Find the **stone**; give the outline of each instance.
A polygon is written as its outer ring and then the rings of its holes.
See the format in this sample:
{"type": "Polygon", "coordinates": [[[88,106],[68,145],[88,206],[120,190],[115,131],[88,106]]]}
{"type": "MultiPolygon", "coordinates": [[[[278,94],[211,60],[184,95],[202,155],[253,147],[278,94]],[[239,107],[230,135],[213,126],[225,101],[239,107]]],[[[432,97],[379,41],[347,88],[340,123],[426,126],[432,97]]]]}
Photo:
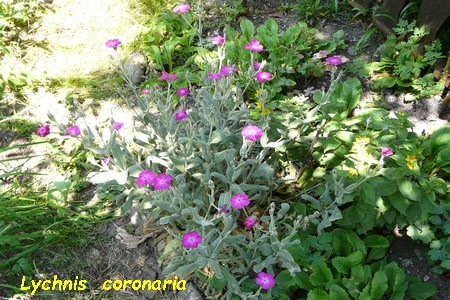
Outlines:
{"type": "Polygon", "coordinates": [[[186,290],[177,292],[177,297],[178,295],[179,299],[190,300],[199,300],[204,299],[202,295],[200,293],[197,288],[192,282],[188,282],[186,286],[186,290]]]}
{"type": "Polygon", "coordinates": [[[147,68],[147,60],[145,56],[143,54],[139,53],[132,53],[125,62],[123,68],[128,80],[129,80],[131,84],[135,85],[143,81],[145,77],[145,75],[147,68]]]}

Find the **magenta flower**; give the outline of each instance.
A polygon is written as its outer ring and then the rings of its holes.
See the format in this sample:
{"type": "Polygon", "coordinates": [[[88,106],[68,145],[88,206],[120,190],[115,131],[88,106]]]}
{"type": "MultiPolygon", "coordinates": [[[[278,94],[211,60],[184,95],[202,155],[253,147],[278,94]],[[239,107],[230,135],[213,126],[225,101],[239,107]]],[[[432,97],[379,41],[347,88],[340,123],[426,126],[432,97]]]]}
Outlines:
{"type": "Polygon", "coordinates": [[[386,147],[382,147],[381,150],[381,152],[382,156],[386,156],[385,157],[393,155],[393,153],[391,149],[386,147]]]}
{"type": "Polygon", "coordinates": [[[182,241],[182,245],[186,248],[197,248],[200,243],[202,242],[202,238],[197,232],[193,231],[183,235],[182,241]]]}
{"type": "Polygon", "coordinates": [[[233,72],[237,72],[238,70],[237,68],[228,66],[223,66],[221,69],[220,74],[225,77],[229,77],[232,71],[233,72]]]}
{"type": "Polygon", "coordinates": [[[275,285],[275,281],[273,275],[269,273],[261,272],[257,273],[256,284],[260,285],[262,289],[267,290],[275,285]]]}
{"type": "Polygon", "coordinates": [[[247,195],[243,194],[236,194],[235,196],[231,197],[230,202],[231,206],[236,209],[241,209],[246,206],[250,204],[250,201],[247,195]]]}
{"type": "Polygon", "coordinates": [[[221,78],[222,74],[218,73],[212,73],[210,74],[209,74],[207,79],[210,80],[212,79],[216,80],[221,78]]]}
{"type": "Polygon", "coordinates": [[[156,176],[156,174],[152,172],[147,169],[146,169],[139,173],[137,180],[137,184],[140,188],[145,186],[146,185],[150,185],[154,184],[156,176]]]}
{"type": "Polygon", "coordinates": [[[39,127],[38,127],[36,132],[38,136],[44,137],[50,134],[50,126],[48,125],[43,125],[39,127]]]}
{"type": "Polygon", "coordinates": [[[186,110],[183,110],[175,114],[175,119],[178,121],[180,121],[186,118],[187,118],[188,115],[186,110]]]}
{"type": "Polygon", "coordinates": [[[272,74],[268,72],[258,72],[255,76],[256,79],[260,82],[268,81],[272,79],[272,74]]]}
{"type": "Polygon", "coordinates": [[[262,63],[257,61],[255,61],[253,65],[254,69],[259,70],[261,66],[262,63]]]}
{"type": "Polygon", "coordinates": [[[190,8],[191,8],[189,4],[178,4],[172,11],[172,12],[182,14],[186,13],[190,8]]]}
{"type": "Polygon", "coordinates": [[[229,210],[227,205],[225,204],[219,207],[219,213],[223,213],[225,214],[230,212],[230,210],[229,210]]]}
{"type": "Polygon", "coordinates": [[[249,44],[245,44],[244,46],[246,50],[247,49],[251,51],[260,52],[263,50],[263,47],[258,40],[251,40],[249,44]]]}
{"type": "Polygon", "coordinates": [[[105,157],[102,161],[102,164],[105,168],[110,162],[110,158],[109,157],[105,157]]]}
{"type": "Polygon", "coordinates": [[[184,96],[189,95],[189,91],[188,88],[180,88],[177,90],[177,94],[180,96],[184,96]]]}
{"type": "Polygon", "coordinates": [[[342,59],[341,61],[340,57],[336,56],[332,56],[325,59],[327,60],[325,61],[331,65],[338,65],[342,64],[342,59]]]}
{"type": "Polygon", "coordinates": [[[125,123],[119,122],[115,122],[113,126],[115,130],[120,130],[124,124],[125,123]]]}
{"type": "Polygon", "coordinates": [[[258,222],[253,218],[251,217],[247,217],[244,223],[245,226],[247,230],[249,230],[258,222]]]}
{"type": "Polygon", "coordinates": [[[223,44],[225,41],[224,37],[223,37],[219,35],[218,35],[214,37],[209,38],[211,39],[210,40],[213,44],[218,45],[223,44]]]}
{"type": "Polygon", "coordinates": [[[169,74],[169,73],[163,71],[162,73],[163,75],[158,79],[161,80],[166,80],[166,79],[170,81],[170,80],[174,80],[180,77],[177,77],[179,76],[169,74]]]}
{"type": "Polygon", "coordinates": [[[106,47],[108,48],[112,48],[116,49],[118,46],[122,44],[120,40],[118,39],[111,39],[106,42],[106,47]]]}
{"type": "Polygon", "coordinates": [[[254,125],[249,125],[245,127],[244,127],[242,131],[242,134],[243,136],[251,141],[255,141],[262,137],[263,133],[261,129],[254,125]]]}
{"type": "Polygon", "coordinates": [[[149,94],[149,90],[148,89],[144,89],[140,91],[142,92],[140,93],[145,94],[149,94]]]}
{"type": "Polygon", "coordinates": [[[154,180],[154,189],[156,190],[167,189],[170,187],[170,183],[172,179],[172,176],[165,174],[159,174],[154,180]]]}
{"type": "Polygon", "coordinates": [[[75,125],[73,126],[67,127],[67,130],[68,134],[75,136],[78,136],[80,133],[80,129],[76,126],[75,125]]]}

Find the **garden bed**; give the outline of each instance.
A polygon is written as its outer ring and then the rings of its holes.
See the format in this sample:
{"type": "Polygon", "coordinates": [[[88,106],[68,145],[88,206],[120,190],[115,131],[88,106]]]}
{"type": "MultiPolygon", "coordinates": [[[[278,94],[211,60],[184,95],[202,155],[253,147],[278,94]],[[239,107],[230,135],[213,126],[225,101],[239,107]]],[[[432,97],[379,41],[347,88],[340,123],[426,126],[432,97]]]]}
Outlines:
{"type": "MultiPolygon", "coordinates": [[[[212,274],[218,272],[217,265],[213,267],[209,264],[201,266],[201,270],[197,270],[197,276],[193,276],[189,284],[187,291],[173,295],[155,292],[147,292],[135,291],[129,288],[123,291],[113,293],[102,290],[102,283],[108,279],[120,280],[131,279],[147,279],[154,280],[163,276],[161,267],[157,260],[165,251],[165,246],[171,243],[179,249],[183,249],[180,244],[174,244],[175,239],[164,230],[164,227],[157,225],[155,220],[148,214],[142,214],[136,211],[139,201],[126,200],[122,208],[128,211],[132,215],[121,218],[106,224],[99,225],[92,237],[103,240],[94,245],[90,244],[87,247],[79,249],[74,249],[72,253],[66,257],[63,256],[59,257],[57,253],[58,248],[53,248],[49,251],[39,252],[32,256],[34,261],[46,262],[36,267],[37,274],[38,279],[51,278],[55,275],[61,278],[71,278],[80,274],[89,282],[89,292],[79,293],[67,292],[67,296],[73,299],[96,299],[99,297],[107,297],[110,299],[123,299],[124,297],[128,299],[164,299],[171,298],[176,299],[176,297],[184,299],[198,299],[205,295],[205,290],[199,290],[191,283],[195,282],[199,287],[205,288],[205,283],[201,279],[206,277],[209,280],[218,280],[212,274]],[[51,253],[56,253],[56,257],[52,257],[51,253]],[[203,278],[198,272],[203,273],[203,278]],[[45,268],[41,267],[46,264],[45,268]]],[[[371,93],[372,87],[370,84],[371,78],[368,79],[360,78],[362,84],[360,88],[362,97],[358,104],[353,106],[350,111],[341,111],[341,113],[345,113],[349,116],[345,118],[350,120],[364,114],[367,108],[383,105],[390,111],[389,117],[394,118],[400,114],[406,113],[412,116],[410,120],[414,123],[415,127],[411,127],[407,132],[415,132],[419,135],[429,135],[436,129],[443,126],[448,125],[448,115],[438,115],[433,107],[443,99],[439,95],[425,99],[420,99],[413,102],[406,102],[403,96],[395,94],[392,90],[386,89],[380,93],[375,94],[381,94],[381,99],[377,98],[371,93]]],[[[432,297],[427,299],[445,299],[450,292],[448,289],[448,279],[443,275],[439,275],[432,273],[431,269],[425,261],[427,249],[425,245],[420,246],[405,236],[402,238],[395,237],[395,232],[385,232],[383,236],[393,240],[387,256],[388,261],[397,262],[400,267],[405,270],[406,274],[416,276],[425,282],[433,282],[438,288],[436,294],[432,297]]],[[[347,57],[350,61],[355,57],[354,52],[360,37],[363,33],[365,29],[361,22],[356,22],[350,25],[339,22],[328,22],[321,27],[319,25],[319,30],[317,42],[331,40],[335,39],[337,44],[342,41],[347,47],[336,47],[333,51],[333,55],[338,55],[343,60],[347,57]],[[332,37],[337,30],[343,30],[344,34],[341,38],[332,37]]],[[[316,91],[323,91],[323,99],[325,99],[327,90],[333,85],[333,80],[337,74],[326,65],[325,71],[317,69],[317,72],[324,72],[319,76],[304,77],[308,80],[298,80],[294,85],[288,86],[284,86],[277,92],[271,92],[268,97],[272,97],[281,91],[292,96],[296,96],[302,98],[305,109],[309,106],[316,104],[322,100],[314,99],[311,92],[316,91]]],[[[287,30],[291,26],[297,24],[298,21],[296,17],[297,12],[293,9],[281,9],[277,6],[264,4],[264,1],[252,1],[246,13],[236,15],[240,22],[246,19],[252,20],[256,28],[264,25],[269,17],[279,24],[279,32],[287,30]]],[[[281,272],[280,264],[286,269],[286,265],[295,270],[295,264],[288,259],[284,263],[273,264],[273,271],[278,273],[277,284],[281,284],[287,290],[283,291],[277,290],[274,292],[281,296],[285,292],[291,291],[291,297],[296,297],[295,299],[303,297],[306,299],[307,292],[305,290],[308,284],[304,282],[305,278],[301,276],[295,280],[301,281],[297,292],[292,292],[294,284],[289,285],[280,281],[284,280],[288,281],[287,271],[281,272]]],[[[301,184],[301,180],[287,185],[287,190],[281,190],[274,193],[274,198],[277,198],[277,210],[283,210],[281,204],[285,201],[291,204],[290,212],[294,209],[297,213],[302,212],[305,218],[307,216],[313,219],[312,215],[307,215],[306,210],[312,209],[307,207],[297,206],[293,202],[288,199],[282,199],[286,195],[293,196],[293,191],[299,193],[301,192],[297,185],[303,185],[307,186],[312,183],[306,181],[301,184]]],[[[160,75],[158,68],[158,62],[156,59],[151,69],[153,73],[148,74],[149,79],[146,86],[145,84],[138,89],[134,89],[138,94],[128,97],[128,108],[135,106],[145,106],[145,103],[139,102],[141,98],[147,99],[145,95],[139,94],[141,89],[148,87],[154,98],[159,97],[158,91],[152,91],[153,84],[161,85],[161,81],[156,80],[160,75]]],[[[109,202],[110,206],[113,201],[105,200],[110,198],[106,195],[110,190],[101,187],[97,195],[92,186],[88,185],[82,187],[75,198],[80,202],[86,204],[92,203],[109,202]]],[[[254,217],[261,221],[261,224],[256,225],[260,231],[256,231],[262,235],[264,231],[268,229],[270,219],[267,215],[269,209],[267,205],[264,208],[260,203],[260,207],[256,207],[248,211],[254,217]],[[265,213],[267,218],[262,218],[265,213]]],[[[124,136],[131,136],[132,132],[131,126],[132,122],[131,114],[134,113],[129,109],[115,111],[110,115],[116,118],[121,118],[121,120],[127,120],[124,129],[120,132],[125,132],[124,136]]],[[[369,45],[363,51],[364,55],[368,62],[376,61],[377,57],[371,56],[383,42],[381,37],[377,37],[379,38],[369,45]]],[[[301,133],[309,134],[305,140],[299,140],[298,143],[314,143],[319,142],[318,146],[322,147],[325,142],[326,136],[320,136],[320,128],[316,135],[306,131],[301,133]]],[[[246,96],[246,103],[251,107],[252,113],[256,113],[260,117],[264,118],[264,109],[251,103],[260,99],[261,92],[256,98],[252,96],[246,96]]],[[[88,119],[91,125],[97,122],[101,122],[105,123],[109,116],[105,116],[106,112],[99,108],[100,112],[90,111],[89,113],[97,116],[92,119],[88,119]],[[101,120],[94,118],[98,118],[98,114],[102,115],[101,120]]],[[[273,185],[275,181],[271,181],[267,183],[263,183],[266,177],[260,174],[255,176],[251,183],[256,187],[265,185],[269,186],[273,185]]],[[[45,292],[36,298],[48,299],[52,297],[59,297],[66,294],[62,292],[45,292]]],[[[251,229],[253,225],[246,225],[244,222],[245,216],[242,212],[241,214],[235,214],[237,226],[250,227],[246,229],[251,229]]],[[[345,73],[341,79],[342,84],[346,84],[353,85],[356,91],[358,88],[351,79],[352,75],[345,73]]],[[[189,257],[189,251],[186,252],[187,260],[178,262],[178,268],[181,269],[183,265],[187,265],[188,263],[195,264],[196,258],[189,257]]],[[[234,228],[233,235],[241,235],[246,238],[249,238],[249,233],[242,228],[234,228]]],[[[314,156],[315,154],[311,152],[307,154],[304,148],[300,147],[299,148],[302,155],[311,155],[321,162],[326,161],[325,157],[314,156]]],[[[183,230],[187,230],[192,225],[186,225],[186,229],[180,224],[170,227],[171,232],[183,230]]],[[[10,137],[15,137],[13,132],[7,132],[2,135],[1,143],[6,143],[10,137]]],[[[285,175],[295,169],[295,164],[292,164],[280,171],[285,175]]],[[[341,238],[342,233],[337,225],[333,231],[333,238],[338,239],[337,236],[341,238]]],[[[222,33],[222,29],[209,29],[208,36],[213,36],[222,33]]],[[[274,116],[281,108],[274,104],[270,107],[268,102],[268,107],[274,116]]],[[[169,221],[165,222],[166,226],[173,224],[180,216],[170,219],[170,215],[164,215],[169,221]]],[[[171,169],[174,174],[182,174],[177,172],[181,170],[178,162],[172,160],[176,166],[171,169]]],[[[310,244],[311,249],[315,249],[315,253],[312,252],[310,257],[324,250],[313,244],[310,244]]],[[[153,168],[152,171],[163,176],[165,168],[161,166],[158,168],[153,168]]],[[[292,155],[291,161],[305,165],[306,161],[299,161],[298,156],[292,155]]],[[[268,172],[271,168],[266,160],[263,165],[267,169],[257,169],[261,172],[268,172]]],[[[199,111],[203,107],[191,98],[188,103],[195,105],[200,105],[195,107],[199,111]]],[[[248,280],[248,283],[244,288],[247,292],[255,288],[255,284],[251,285],[248,280]]],[[[0,288],[0,295],[5,295],[10,294],[10,289],[0,288]]],[[[161,203],[156,201],[152,203],[170,211],[171,208],[165,206],[161,203]]],[[[192,77],[192,86],[196,86],[199,81],[199,77],[192,77]]],[[[228,94],[224,91],[220,91],[224,97],[239,97],[234,94],[228,94]]],[[[225,221],[215,224],[219,229],[227,226],[225,221]]],[[[9,282],[10,285],[20,286],[20,276],[16,277],[17,284],[9,282]]],[[[335,112],[326,107],[324,105],[324,111],[331,115],[335,112]]],[[[85,109],[90,109],[89,100],[81,106],[85,109]]],[[[37,150],[32,147],[26,149],[27,155],[37,150]]],[[[66,121],[57,115],[56,123],[63,123],[66,121]]],[[[299,236],[295,238],[303,243],[307,236],[299,236]]],[[[313,198],[311,195],[318,197],[312,193],[308,193],[303,200],[313,198]]],[[[249,270],[249,275],[255,277],[258,271],[249,270]]],[[[211,286],[217,288],[216,293],[220,288],[221,284],[217,282],[211,286]]],[[[219,201],[219,195],[215,195],[220,204],[225,203],[221,195],[219,201]]],[[[338,252],[341,251],[341,256],[348,255],[347,251],[342,250],[333,250],[338,252]]],[[[217,132],[216,138],[225,139],[221,132],[217,132]]],[[[205,94],[195,92],[198,98],[206,97],[205,94]]],[[[152,142],[143,139],[140,145],[148,146],[145,144],[152,142]]],[[[156,116],[165,120],[163,115],[160,115],[155,111],[153,117],[156,116]]],[[[257,122],[254,114],[252,119],[246,119],[250,122],[257,122]]],[[[39,166],[33,166],[32,169],[37,172],[40,171],[39,166]]],[[[214,16],[209,16],[209,22],[214,23],[214,16]]],[[[136,169],[133,176],[138,178],[142,175],[137,176],[139,172],[136,169]]],[[[167,267],[171,260],[166,260],[163,266],[167,267]]],[[[125,89],[131,90],[132,84],[125,86],[125,89]]],[[[256,150],[254,150],[248,154],[256,156],[256,150]]],[[[379,238],[378,243],[384,244],[384,239],[379,238]]],[[[282,3],[285,5],[294,5],[296,1],[290,3],[282,3]]],[[[201,116],[197,116],[199,122],[204,122],[201,116]]],[[[348,130],[354,130],[352,125],[344,125],[348,126],[348,130]]],[[[375,241],[380,235],[375,235],[371,236],[375,241]]],[[[307,233],[314,237],[313,231],[309,230],[307,233]]],[[[288,226],[293,226],[289,222],[289,217],[286,218],[288,226]]],[[[242,26],[232,26],[239,31],[242,26]]],[[[408,161],[417,167],[417,160],[412,162],[408,161]]],[[[354,231],[360,233],[361,228],[355,228],[354,231]]],[[[223,187],[216,180],[213,184],[223,187]]],[[[293,109],[291,104],[287,103],[288,109],[293,109]]],[[[304,219],[302,224],[306,227],[308,224],[304,219]]],[[[237,193],[238,189],[234,186],[233,193],[237,193]]],[[[328,54],[325,54],[321,59],[324,61],[328,54]]],[[[136,126],[141,126],[144,122],[140,123],[136,122],[136,126]]],[[[325,127],[325,120],[322,127],[326,130],[330,130],[325,127]]],[[[273,147],[270,153],[273,153],[277,147],[273,147]]],[[[12,153],[8,153],[8,155],[14,155],[14,151],[18,151],[13,149],[12,153]]],[[[117,201],[116,203],[123,205],[123,201],[117,201]]],[[[109,128],[113,125],[112,120],[110,120],[109,128]]],[[[288,249],[293,253],[295,252],[292,247],[288,249]]],[[[153,51],[150,56],[155,57],[155,52],[153,51]]],[[[96,145],[89,145],[84,143],[94,149],[96,145]]],[[[218,140],[211,144],[220,144],[218,140]]],[[[311,166],[320,166],[317,162],[311,166]]],[[[149,186],[148,192],[154,192],[149,186]]],[[[193,214],[191,218],[195,219],[197,215],[193,214]]],[[[285,222],[282,215],[279,220],[285,222]]],[[[179,232],[177,234],[180,238],[183,234],[179,232]]],[[[390,155],[386,155],[386,160],[389,160],[390,155]]],[[[399,135],[403,137],[405,133],[401,132],[399,135]]],[[[100,156],[96,156],[95,159],[104,158],[100,156]]],[[[111,194],[113,194],[118,191],[111,190],[111,194]]],[[[309,282],[311,288],[318,289],[317,285],[313,288],[309,282]]],[[[237,41],[239,37],[237,33],[235,39],[237,41]]],[[[231,104],[224,101],[225,106],[231,104]]],[[[250,143],[250,147],[258,147],[250,143]]],[[[194,132],[198,129],[189,128],[194,132]]],[[[205,98],[203,105],[207,102],[207,98],[205,98]]],[[[401,144],[395,146],[401,149],[401,144]]],[[[215,49],[210,47],[211,53],[215,49]]],[[[281,72],[276,76],[283,76],[281,72]]],[[[291,74],[287,71],[287,78],[291,74]]],[[[75,119],[77,123],[82,119],[75,119]]],[[[113,156],[117,159],[117,152],[113,156]]],[[[369,230],[362,230],[364,234],[369,230]]],[[[375,248],[366,247],[373,249],[380,246],[372,246],[375,248]]],[[[227,252],[227,248],[224,248],[223,252],[227,252]]],[[[73,113],[77,110],[72,107],[73,113]]],[[[302,251],[311,251],[302,248],[302,251]]],[[[366,250],[371,253],[375,250],[366,250]]],[[[333,251],[331,248],[325,251],[331,253],[326,251],[333,251]]],[[[242,51],[237,46],[237,51],[242,51]]],[[[183,71],[180,67],[176,70],[183,71]]],[[[444,223],[449,221],[444,218],[444,223]]],[[[373,127],[372,130],[380,130],[373,127]]],[[[220,180],[225,180],[220,177],[217,175],[220,180]]],[[[363,194],[363,188],[359,191],[363,194]]],[[[119,194],[110,196],[113,198],[119,194]]],[[[134,199],[142,199],[137,196],[134,199]]],[[[232,209],[228,205],[227,210],[232,209]]],[[[307,265],[301,267],[307,269],[307,265]]],[[[4,279],[0,277],[0,283],[4,279]]],[[[406,232],[401,231],[404,236],[406,232]]],[[[383,115],[382,118],[389,118],[383,115]]],[[[330,133],[337,133],[331,130],[330,133]]],[[[340,88],[345,89],[345,85],[340,88]]],[[[115,105],[111,103],[111,108],[115,105]]],[[[297,172],[301,167],[297,167],[297,172]]],[[[445,193],[440,197],[445,197],[445,193]]],[[[258,197],[254,193],[253,197],[258,197]]],[[[169,197],[166,201],[171,201],[169,197]]],[[[160,209],[159,214],[163,214],[160,209]]],[[[349,228],[348,223],[345,228],[349,228]]],[[[321,243],[319,234],[319,244],[321,243]]],[[[267,268],[263,270],[269,272],[267,268]]],[[[316,268],[314,272],[319,272],[316,268]]],[[[448,275],[448,271],[443,273],[448,275]]],[[[316,126],[319,124],[311,123],[316,126]]],[[[240,142],[233,141],[235,144],[240,142]]],[[[252,36],[253,33],[247,33],[252,36]]],[[[233,38],[231,35],[227,38],[233,38]]],[[[208,105],[214,105],[209,102],[208,105]]],[[[339,120],[341,121],[345,123],[345,120],[339,120]]],[[[241,136],[240,133],[235,136],[241,136]]],[[[159,160],[154,160],[153,165],[154,163],[159,160]]],[[[93,168],[88,171],[94,171],[93,168]]],[[[252,176],[250,172],[248,177],[252,176]]],[[[86,176],[83,173],[81,177],[86,176]]],[[[440,181],[435,184],[441,184],[440,181]]],[[[272,135],[271,141],[274,140],[272,135]]],[[[222,192],[227,193],[224,189],[222,192]]],[[[196,117],[194,113],[192,117],[196,117]]],[[[248,138],[253,142],[252,138],[248,138]]],[[[263,143],[267,144],[267,140],[263,143]]],[[[222,266],[218,266],[219,270],[222,266]]],[[[373,270],[377,270],[375,266],[373,270]]],[[[295,245],[290,246],[295,248],[295,245]]],[[[146,48],[147,50],[153,48],[146,48]]],[[[103,167],[107,169],[104,164],[103,167]]],[[[253,265],[260,265],[255,263],[253,265]]],[[[305,56],[307,55],[305,50],[305,56]]],[[[225,151],[225,147],[222,151],[225,151]]],[[[24,151],[22,148],[20,151],[24,151]]],[[[313,200],[307,200],[314,202],[313,200]]],[[[193,231],[195,228],[191,228],[193,231]]],[[[322,286],[320,283],[318,286],[322,286]]]]}

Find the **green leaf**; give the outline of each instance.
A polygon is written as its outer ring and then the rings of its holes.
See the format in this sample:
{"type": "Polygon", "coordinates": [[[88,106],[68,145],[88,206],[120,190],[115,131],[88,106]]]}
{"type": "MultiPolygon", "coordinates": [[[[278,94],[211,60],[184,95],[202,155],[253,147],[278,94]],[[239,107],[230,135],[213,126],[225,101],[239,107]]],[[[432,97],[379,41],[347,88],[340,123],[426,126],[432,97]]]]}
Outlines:
{"type": "Polygon", "coordinates": [[[152,206],[160,207],[166,211],[171,214],[176,213],[176,211],[172,206],[170,202],[159,200],[154,200],[150,202],[152,206]]]}
{"type": "Polygon", "coordinates": [[[382,271],[377,271],[374,275],[371,285],[371,288],[370,293],[371,299],[376,300],[381,299],[384,294],[387,290],[388,287],[387,282],[387,278],[386,274],[382,271]]]}
{"type": "Polygon", "coordinates": [[[343,95],[347,104],[346,107],[346,112],[345,116],[349,115],[353,109],[357,106],[360,100],[362,91],[362,87],[360,81],[356,78],[349,78],[344,82],[343,95]]]}
{"type": "Polygon", "coordinates": [[[304,272],[297,272],[294,278],[295,283],[302,289],[305,290],[312,290],[314,287],[314,285],[310,283],[309,276],[304,272]]]}
{"type": "Polygon", "coordinates": [[[393,292],[397,292],[401,290],[405,286],[406,280],[406,276],[404,272],[395,262],[392,262],[387,265],[386,265],[384,269],[384,273],[386,274],[387,278],[388,285],[391,287],[393,292]]]}
{"type": "Polygon", "coordinates": [[[408,285],[407,295],[414,299],[426,299],[432,296],[436,293],[436,287],[434,284],[428,283],[416,282],[408,285]]]}
{"type": "Polygon", "coordinates": [[[383,177],[377,177],[378,181],[376,183],[376,190],[378,195],[381,196],[389,196],[393,194],[398,190],[396,182],[387,179],[383,177]]]}
{"type": "Polygon", "coordinates": [[[185,278],[196,270],[201,268],[205,266],[208,262],[206,258],[202,257],[195,262],[190,264],[184,265],[176,270],[174,273],[178,274],[180,277],[185,278]]]}
{"type": "Polygon", "coordinates": [[[312,267],[312,273],[310,277],[310,281],[313,285],[318,286],[324,286],[333,279],[333,277],[331,271],[326,264],[327,263],[322,263],[318,264],[313,264],[312,267]]]}
{"type": "Polygon", "coordinates": [[[285,46],[287,46],[293,43],[295,40],[294,38],[298,35],[299,31],[297,27],[295,26],[291,26],[285,30],[281,38],[281,43],[285,46]]]}
{"type": "Polygon", "coordinates": [[[356,265],[360,264],[363,258],[363,254],[361,252],[357,251],[350,254],[346,257],[336,257],[332,259],[332,263],[336,270],[343,274],[350,274],[351,268],[356,265]]]}
{"type": "Polygon", "coordinates": [[[352,142],[356,135],[355,133],[348,131],[340,131],[336,133],[335,137],[349,144],[352,143],[352,142]]]}
{"type": "Polygon", "coordinates": [[[213,131],[211,139],[210,144],[215,144],[219,143],[225,139],[225,138],[229,136],[230,135],[225,133],[225,132],[218,129],[214,131],[213,131]]]}
{"type": "Polygon", "coordinates": [[[365,260],[367,262],[369,262],[383,258],[386,256],[386,252],[387,252],[389,248],[375,248],[371,249],[365,260]]]}
{"type": "Polygon", "coordinates": [[[252,37],[255,31],[253,23],[250,20],[246,19],[242,21],[241,20],[240,27],[244,36],[248,41],[251,40],[252,37]]]}
{"type": "Polygon", "coordinates": [[[434,131],[430,137],[430,143],[429,143],[432,153],[435,154],[440,151],[444,148],[448,147],[449,144],[450,146],[450,126],[448,125],[443,127],[442,127],[434,131]]]}
{"type": "Polygon", "coordinates": [[[66,206],[68,198],[69,191],[71,184],[72,183],[70,179],[65,179],[60,181],[55,181],[54,180],[53,185],[50,189],[47,194],[47,199],[50,206],[57,208],[62,208],[66,206]]]}
{"type": "Polygon", "coordinates": [[[323,289],[321,288],[316,288],[310,291],[309,292],[307,296],[307,300],[329,300],[330,298],[329,294],[323,289]]]}
{"type": "Polygon", "coordinates": [[[347,234],[342,230],[335,230],[332,232],[333,238],[333,242],[332,240],[333,247],[335,251],[338,256],[345,256],[349,255],[352,251],[351,249],[351,245],[348,241],[347,238],[347,234]]]}
{"type": "Polygon", "coordinates": [[[403,215],[406,215],[406,211],[409,205],[410,205],[410,201],[404,197],[400,194],[397,193],[389,197],[390,202],[394,208],[398,211],[403,215]]]}
{"type": "Polygon", "coordinates": [[[217,279],[222,279],[224,277],[222,271],[222,266],[216,261],[218,260],[212,259],[208,259],[208,265],[211,266],[212,270],[214,271],[215,277],[219,278],[217,279]]]}
{"type": "Polygon", "coordinates": [[[359,299],[359,296],[361,292],[359,286],[361,279],[361,278],[356,279],[352,277],[353,278],[347,279],[349,278],[342,278],[342,282],[343,286],[347,289],[348,294],[349,294],[355,299],[359,299]]]}
{"type": "Polygon", "coordinates": [[[375,189],[372,184],[368,183],[363,183],[361,186],[363,201],[370,205],[375,206],[376,204],[376,196],[375,189]]]}
{"type": "Polygon", "coordinates": [[[399,190],[403,196],[411,200],[416,201],[420,201],[421,197],[423,196],[418,185],[416,183],[412,182],[405,178],[398,181],[398,186],[399,190]]]}
{"type": "Polygon", "coordinates": [[[254,178],[261,178],[268,182],[270,182],[273,180],[274,174],[274,170],[267,162],[263,162],[265,163],[260,164],[256,170],[252,175],[251,177],[254,178]]]}
{"type": "Polygon", "coordinates": [[[386,248],[390,246],[389,240],[384,237],[380,235],[370,235],[366,237],[363,240],[366,247],[377,248],[386,248]]]}
{"type": "Polygon", "coordinates": [[[439,151],[436,157],[436,165],[441,168],[446,166],[450,164],[450,147],[446,147],[439,151]]]}
{"type": "Polygon", "coordinates": [[[427,244],[431,242],[434,238],[434,233],[430,229],[430,225],[426,224],[421,224],[417,222],[413,225],[409,225],[407,228],[407,235],[411,237],[412,239],[416,240],[420,240],[427,244]]]}
{"type": "Polygon", "coordinates": [[[330,300],[350,300],[350,298],[346,291],[341,287],[335,284],[333,284],[330,288],[330,300]]]}
{"type": "Polygon", "coordinates": [[[366,248],[363,241],[359,237],[354,231],[346,230],[346,232],[347,238],[350,243],[355,251],[359,251],[364,254],[362,255],[365,256],[366,254],[366,248]]]}

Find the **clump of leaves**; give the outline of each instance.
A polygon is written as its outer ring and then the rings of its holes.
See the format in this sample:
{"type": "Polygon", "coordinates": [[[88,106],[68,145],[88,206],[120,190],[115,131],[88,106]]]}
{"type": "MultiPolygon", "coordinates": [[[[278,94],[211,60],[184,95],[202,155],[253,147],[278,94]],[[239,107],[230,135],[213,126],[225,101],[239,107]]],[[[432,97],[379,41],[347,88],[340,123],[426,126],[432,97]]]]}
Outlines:
{"type": "Polygon", "coordinates": [[[381,47],[381,61],[377,62],[371,63],[371,68],[373,75],[373,87],[378,88],[396,88],[401,91],[411,92],[411,96],[407,99],[412,100],[418,97],[423,98],[443,92],[444,86],[443,82],[436,82],[433,75],[429,70],[439,59],[444,57],[441,52],[441,46],[438,40],[433,41],[431,45],[425,45],[425,54],[415,56],[414,52],[420,45],[420,41],[427,33],[424,27],[419,28],[415,27],[415,21],[411,23],[401,20],[398,25],[394,30],[399,37],[409,36],[406,41],[394,36],[389,36],[387,40],[381,47]]]}

